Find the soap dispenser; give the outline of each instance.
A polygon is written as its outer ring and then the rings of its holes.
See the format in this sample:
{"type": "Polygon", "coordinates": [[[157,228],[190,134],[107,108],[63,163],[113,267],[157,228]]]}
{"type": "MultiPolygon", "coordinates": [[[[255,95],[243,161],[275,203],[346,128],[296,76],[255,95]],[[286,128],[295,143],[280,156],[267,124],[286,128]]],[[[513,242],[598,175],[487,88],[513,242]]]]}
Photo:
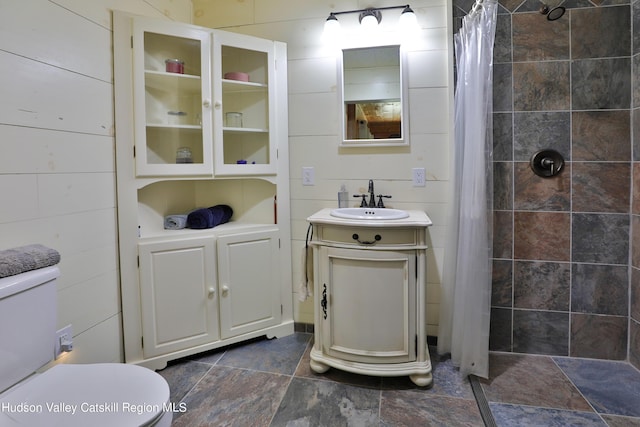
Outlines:
{"type": "Polygon", "coordinates": [[[348,207],[349,195],[346,189],[346,188],[345,184],[342,184],[340,189],[338,193],[338,207],[341,208],[346,208],[348,207]]]}

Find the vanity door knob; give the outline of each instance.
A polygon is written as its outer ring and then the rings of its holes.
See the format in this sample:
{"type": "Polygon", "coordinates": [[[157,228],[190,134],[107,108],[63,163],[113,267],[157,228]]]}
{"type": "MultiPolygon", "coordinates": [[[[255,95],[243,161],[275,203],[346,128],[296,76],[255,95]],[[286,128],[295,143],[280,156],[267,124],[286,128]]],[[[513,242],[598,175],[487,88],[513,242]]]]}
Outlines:
{"type": "Polygon", "coordinates": [[[229,291],[229,287],[227,285],[223,285],[222,289],[222,293],[224,297],[225,296],[227,295],[229,291]]]}
{"type": "Polygon", "coordinates": [[[213,298],[215,294],[215,289],[212,285],[208,290],[208,294],[209,298],[213,298]]]}
{"type": "Polygon", "coordinates": [[[220,109],[222,106],[222,102],[220,101],[215,101],[214,106],[215,109],[220,109]]]}
{"type": "Polygon", "coordinates": [[[211,105],[211,101],[209,99],[205,99],[204,101],[203,99],[203,105],[205,108],[209,108],[211,105]]]}

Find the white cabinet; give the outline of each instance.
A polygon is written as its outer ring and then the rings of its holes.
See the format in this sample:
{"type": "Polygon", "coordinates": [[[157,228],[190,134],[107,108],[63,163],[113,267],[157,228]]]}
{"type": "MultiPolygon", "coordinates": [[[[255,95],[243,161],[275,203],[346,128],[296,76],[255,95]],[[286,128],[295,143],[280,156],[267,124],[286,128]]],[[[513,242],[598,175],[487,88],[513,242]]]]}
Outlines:
{"type": "Polygon", "coordinates": [[[281,55],[284,46],[280,43],[248,36],[144,18],[135,18],[133,22],[133,89],[134,96],[136,175],[140,177],[159,176],[218,175],[275,175],[277,170],[277,116],[288,113],[277,102],[276,63],[278,59],[285,68],[286,62],[281,55]]]}
{"type": "MultiPolygon", "coordinates": [[[[214,65],[214,105],[215,171],[217,175],[242,174],[275,174],[276,154],[276,145],[274,141],[275,118],[284,111],[279,112],[275,100],[276,50],[272,42],[234,33],[216,32],[213,39],[214,58],[221,58],[214,65]],[[238,77],[238,73],[245,74],[238,77]],[[242,80],[245,76],[248,81],[242,80]]],[[[279,59],[280,67],[286,67],[286,63],[279,59]]]]}
{"type": "Polygon", "coordinates": [[[427,228],[432,222],[424,212],[409,211],[409,218],[398,220],[349,220],[332,217],[329,209],[324,209],[308,218],[313,227],[313,247],[315,271],[314,284],[315,340],[310,362],[312,370],[321,373],[332,367],[360,374],[384,376],[409,376],[418,386],[427,386],[432,380],[430,359],[426,341],[426,268],[427,228]]]}
{"type": "Polygon", "coordinates": [[[218,296],[215,266],[215,241],[209,237],[176,241],[145,242],[140,244],[140,281],[144,356],[147,358],[219,340],[218,311],[218,296]]]}
{"type": "Polygon", "coordinates": [[[173,175],[213,175],[212,114],[211,32],[185,25],[138,17],[133,22],[133,87],[135,130],[135,168],[137,176],[173,175]],[[190,157],[178,158],[178,149],[191,153],[190,157]],[[181,68],[170,68],[178,60],[181,68]]]}
{"type": "Polygon", "coordinates": [[[258,232],[175,240],[156,240],[140,243],[140,283],[142,307],[143,348],[145,359],[214,342],[276,325],[281,321],[281,307],[278,237],[277,229],[258,232]]]}
{"type": "Polygon", "coordinates": [[[290,230],[286,44],[279,42],[217,30],[114,12],[113,26],[119,252],[125,361],[156,369],[164,367],[168,361],[259,336],[281,336],[293,333],[290,230]],[[226,204],[234,210],[230,222],[208,229],[164,229],[164,220],[168,215],[187,214],[194,209],[226,204]]]}
{"type": "Polygon", "coordinates": [[[228,338],[258,329],[280,324],[281,314],[280,276],[279,262],[278,233],[274,231],[265,231],[243,234],[222,236],[217,239],[220,294],[220,317],[222,338],[228,338]]]}
{"type": "Polygon", "coordinates": [[[416,360],[415,341],[416,331],[415,288],[415,251],[374,251],[325,247],[319,247],[319,278],[318,285],[322,286],[320,305],[323,326],[321,327],[323,350],[329,356],[348,361],[379,363],[396,363],[416,360]]]}

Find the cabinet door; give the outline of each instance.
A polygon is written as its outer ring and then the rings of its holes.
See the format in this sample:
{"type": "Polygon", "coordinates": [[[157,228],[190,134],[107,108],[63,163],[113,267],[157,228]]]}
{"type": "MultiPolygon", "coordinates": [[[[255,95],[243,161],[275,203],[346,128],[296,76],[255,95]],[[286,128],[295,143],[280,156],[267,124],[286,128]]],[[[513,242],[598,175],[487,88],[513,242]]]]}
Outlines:
{"type": "Polygon", "coordinates": [[[147,358],[219,340],[219,333],[217,305],[218,299],[215,278],[215,248],[213,238],[177,241],[169,241],[157,243],[143,243],[139,244],[142,323],[144,340],[143,357],[147,358]]]}
{"type": "Polygon", "coordinates": [[[171,23],[143,18],[135,18],[133,32],[133,65],[136,174],[140,176],[159,176],[213,175],[211,95],[211,33],[188,25],[171,23]]]}
{"type": "Polygon", "coordinates": [[[320,283],[315,284],[319,298],[317,309],[322,312],[322,351],[331,356],[346,360],[371,363],[398,363],[416,360],[415,344],[416,334],[415,324],[416,320],[416,276],[415,251],[378,251],[322,247],[320,251],[320,283]]]}
{"type": "Polygon", "coordinates": [[[215,171],[216,175],[235,175],[276,174],[276,151],[274,142],[275,122],[275,47],[272,41],[226,32],[213,32],[213,55],[219,61],[214,61],[214,93],[215,171]]]}
{"type": "Polygon", "coordinates": [[[280,292],[280,271],[278,231],[265,231],[223,236],[218,239],[218,268],[220,291],[220,317],[222,338],[227,338],[274,325],[280,322],[281,317],[280,292]]]}

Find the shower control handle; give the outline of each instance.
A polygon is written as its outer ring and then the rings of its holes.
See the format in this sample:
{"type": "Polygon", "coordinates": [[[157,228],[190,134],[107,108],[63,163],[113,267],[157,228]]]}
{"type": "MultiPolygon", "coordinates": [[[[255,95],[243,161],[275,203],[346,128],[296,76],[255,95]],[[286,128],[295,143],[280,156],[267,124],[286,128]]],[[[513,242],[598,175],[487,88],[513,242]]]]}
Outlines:
{"type": "Polygon", "coordinates": [[[550,170],[551,175],[554,175],[554,163],[553,159],[546,157],[541,160],[541,165],[545,168],[551,169],[550,170]]]}
{"type": "Polygon", "coordinates": [[[558,152],[551,149],[547,149],[536,152],[531,158],[530,165],[533,172],[540,177],[547,178],[558,175],[562,170],[564,166],[564,157],[558,152]]]}

